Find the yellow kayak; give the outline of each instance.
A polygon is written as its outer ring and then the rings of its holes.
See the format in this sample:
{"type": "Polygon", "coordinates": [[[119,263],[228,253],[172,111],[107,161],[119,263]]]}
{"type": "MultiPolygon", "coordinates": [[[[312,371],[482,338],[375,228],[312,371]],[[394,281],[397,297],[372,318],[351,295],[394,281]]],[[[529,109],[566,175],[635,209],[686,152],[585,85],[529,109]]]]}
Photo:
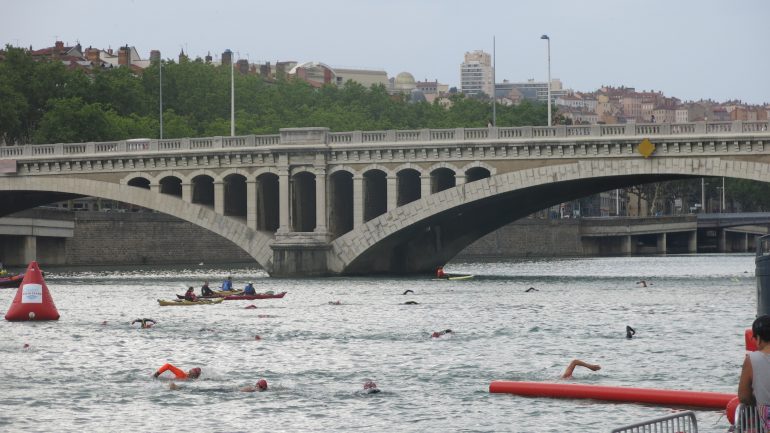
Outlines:
{"type": "Polygon", "coordinates": [[[213,299],[200,299],[196,301],[183,300],[179,299],[175,300],[162,300],[158,299],[159,306],[167,306],[190,305],[200,305],[217,304],[223,302],[224,298],[215,298],[213,299]]]}

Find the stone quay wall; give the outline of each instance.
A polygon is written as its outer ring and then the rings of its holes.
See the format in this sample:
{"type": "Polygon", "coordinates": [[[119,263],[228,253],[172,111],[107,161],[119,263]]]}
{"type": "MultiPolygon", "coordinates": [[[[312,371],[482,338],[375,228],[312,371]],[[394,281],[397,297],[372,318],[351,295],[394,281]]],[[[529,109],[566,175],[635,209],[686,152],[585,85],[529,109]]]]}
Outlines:
{"type": "MultiPolygon", "coordinates": [[[[210,263],[234,263],[253,262],[252,258],[231,242],[191,223],[164,214],[150,213],[75,212],[75,237],[64,240],[65,260],[66,265],[114,265],[210,263]]],[[[465,249],[457,258],[470,259],[477,257],[578,256],[584,254],[579,234],[579,220],[567,220],[524,219],[508,225],[480,239],[465,249]]]]}
{"type": "Polygon", "coordinates": [[[250,256],[230,241],[207,230],[180,219],[158,213],[75,212],[75,237],[65,240],[65,261],[67,265],[113,265],[213,263],[254,262],[250,256]]]}

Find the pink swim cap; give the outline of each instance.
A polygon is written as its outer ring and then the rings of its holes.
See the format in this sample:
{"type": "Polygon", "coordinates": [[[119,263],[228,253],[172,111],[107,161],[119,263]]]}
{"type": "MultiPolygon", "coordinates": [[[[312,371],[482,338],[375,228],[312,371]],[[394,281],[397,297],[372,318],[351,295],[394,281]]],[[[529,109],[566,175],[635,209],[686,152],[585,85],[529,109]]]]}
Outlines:
{"type": "Polygon", "coordinates": [[[201,368],[197,367],[193,368],[189,371],[189,376],[196,378],[200,376],[201,372],[201,368]]]}
{"type": "Polygon", "coordinates": [[[367,380],[364,384],[363,386],[364,390],[367,390],[377,388],[377,384],[370,380],[367,380]]]}
{"type": "Polygon", "coordinates": [[[268,387],[267,381],[264,379],[259,379],[257,383],[257,387],[261,390],[266,390],[268,387]]]}

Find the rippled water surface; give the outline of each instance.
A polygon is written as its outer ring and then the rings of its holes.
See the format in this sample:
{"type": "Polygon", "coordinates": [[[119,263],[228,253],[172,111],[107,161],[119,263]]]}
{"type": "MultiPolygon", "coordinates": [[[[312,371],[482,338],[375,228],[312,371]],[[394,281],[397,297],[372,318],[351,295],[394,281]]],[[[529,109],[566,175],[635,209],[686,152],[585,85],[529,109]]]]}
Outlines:
{"type": "MultiPolygon", "coordinates": [[[[575,383],[729,392],[735,392],[743,356],[743,330],[750,325],[756,310],[753,255],[694,255],[633,258],[607,258],[451,263],[447,272],[476,274],[470,281],[436,281],[426,278],[270,279],[263,271],[246,268],[152,268],[109,270],[48,270],[47,282],[62,318],[56,322],[22,323],[0,322],[0,431],[143,431],[387,431],[410,432],[481,431],[544,432],[598,432],[672,413],[672,408],[575,400],[556,400],[487,393],[492,379],[554,381],[573,357],[603,365],[601,371],[576,370],[575,383]],[[259,290],[288,291],[284,299],[235,301],[210,306],[160,307],[155,299],[172,299],[188,283],[199,287],[203,278],[218,281],[232,273],[238,288],[251,279],[259,290]],[[151,373],[168,361],[182,368],[203,367],[202,378],[172,392],[166,382],[152,380],[151,373]],[[237,390],[263,377],[271,384],[268,393],[245,393],[237,390]],[[151,329],[132,328],[128,322],[139,317],[154,318],[159,325],[151,329]],[[365,379],[375,380],[383,392],[367,396],[359,392],[365,379]],[[456,334],[448,338],[430,339],[431,332],[451,328],[456,334]],[[626,324],[638,330],[635,339],[625,339],[626,324]],[[641,279],[654,283],[644,289],[634,283],[641,279]],[[530,285],[540,291],[524,293],[530,285]],[[401,295],[408,288],[415,294],[401,295]]],[[[699,431],[724,433],[729,425],[719,411],[698,411],[699,431]]],[[[15,293],[14,289],[0,289],[0,310],[4,315],[15,293]]]]}

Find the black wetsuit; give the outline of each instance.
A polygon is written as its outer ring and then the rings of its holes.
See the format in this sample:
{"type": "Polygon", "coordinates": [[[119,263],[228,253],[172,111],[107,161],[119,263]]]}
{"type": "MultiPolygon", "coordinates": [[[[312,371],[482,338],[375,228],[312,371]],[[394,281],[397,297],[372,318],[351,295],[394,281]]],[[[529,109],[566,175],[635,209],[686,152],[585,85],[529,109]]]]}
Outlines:
{"type": "Polygon", "coordinates": [[[201,288],[201,295],[204,296],[210,296],[214,294],[213,292],[208,285],[209,284],[204,284],[201,288]]]}
{"type": "Polygon", "coordinates": [[[630,326],[626,326],[626,338],[629,339],[630,339],[635,335],[636,331],[632,328],[630,326]]]}
{"type": "Polygon", "coordinates": [[[141,323],[142,328],[146,328],[147,327],[147,323],[150,322],[154,325],[157,324],[155,323],[157,322],[152,319],[146,318],[142,318],[140,319],[136,319],[130,323],[133,324],[138,322],[141,323]]]}

